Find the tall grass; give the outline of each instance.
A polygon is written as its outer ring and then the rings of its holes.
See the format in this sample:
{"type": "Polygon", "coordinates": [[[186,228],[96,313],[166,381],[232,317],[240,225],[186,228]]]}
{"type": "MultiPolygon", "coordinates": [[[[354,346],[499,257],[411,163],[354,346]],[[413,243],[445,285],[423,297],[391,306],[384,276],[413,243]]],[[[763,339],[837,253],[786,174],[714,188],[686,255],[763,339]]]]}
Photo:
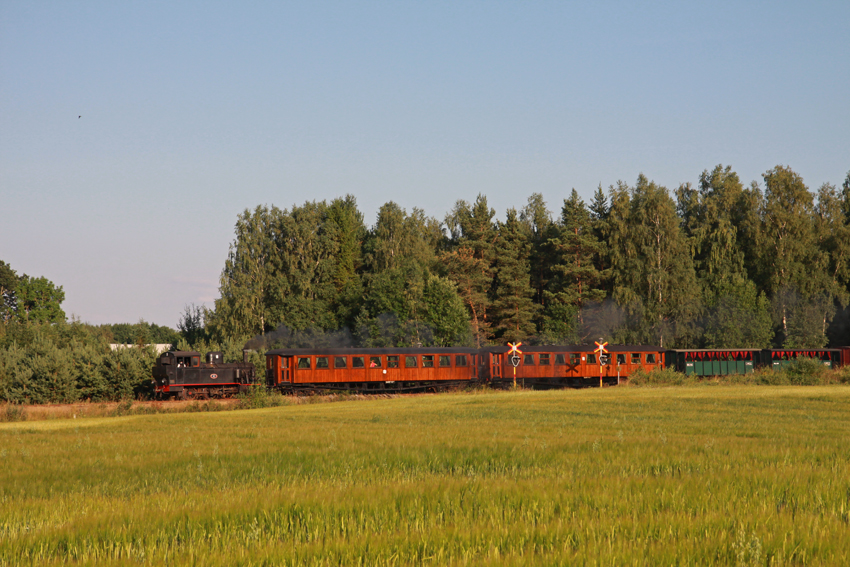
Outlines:
{"type": "Polygon", "coordinates": [[[850,557],[846,536],[850,523],[850,422],[850,387],[735,387],[721,388],[617,388],[574,391],[477,393],[284,406],[246,411],[6,423],[0,429],[0,565],[102,564],[242,565],[719,564],[846,564],[850,557]]]}

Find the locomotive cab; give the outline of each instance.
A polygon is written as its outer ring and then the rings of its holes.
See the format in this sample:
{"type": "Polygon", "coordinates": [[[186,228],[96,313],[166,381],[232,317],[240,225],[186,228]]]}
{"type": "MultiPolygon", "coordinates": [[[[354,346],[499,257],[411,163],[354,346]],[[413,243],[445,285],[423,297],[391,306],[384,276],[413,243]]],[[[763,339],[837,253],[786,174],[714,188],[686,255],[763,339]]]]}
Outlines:
{"type": "Polygon", "coordinates": [[[182,391],[182,385],[186,383],[193,383],[192,377],[197,374],[200,367],[200,353],[193,351],[173,351],[164,353],[158,358],[153,370],[153,379],[157,393],[178,393],[182,391]]]}

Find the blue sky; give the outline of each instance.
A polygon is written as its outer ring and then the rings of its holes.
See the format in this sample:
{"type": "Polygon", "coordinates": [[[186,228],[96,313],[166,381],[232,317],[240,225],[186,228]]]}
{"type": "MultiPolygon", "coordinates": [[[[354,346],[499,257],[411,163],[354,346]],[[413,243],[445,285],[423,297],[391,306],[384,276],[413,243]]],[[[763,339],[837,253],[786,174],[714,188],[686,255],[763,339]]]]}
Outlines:
{"type": "Polygon", "coordinates": [[[456,200],[485,194],[501,219],[508,207],[522,207],[532,192],[542,193],[554,214],[573,187],[587,200],[600,182],[605,188],[621,179],[633,184],[640,172],[671,190],[719,163],[732,166],[746,185],[777,164],[790,165],[814,192],[824,181],[840,185],[850,167],[850,2],[229,2],[40,2],[0,0],[0,257],[20,273],[45,276],[66,289],[65,311],[91,323],[149,321],[174,327],[187,303],[212,305],[238,212],[264,203],[281,207],[353,193],[370,226],[380,205],[390,200],[442,219],[456,200]]]}

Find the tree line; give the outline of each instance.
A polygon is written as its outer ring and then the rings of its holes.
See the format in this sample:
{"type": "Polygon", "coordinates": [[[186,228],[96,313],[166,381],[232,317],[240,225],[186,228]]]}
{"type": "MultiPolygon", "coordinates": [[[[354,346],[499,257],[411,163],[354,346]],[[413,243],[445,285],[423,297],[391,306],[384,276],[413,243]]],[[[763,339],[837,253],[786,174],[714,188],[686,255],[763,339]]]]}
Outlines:
{"type": "Polygon", "coordinates": [[[458,200],[442,221],[428,217],[418,207],[408,212],[392,201],[381,206],[373,226],[368,228],[353,196],[283,208],[260,206],[238,214],[233,241],[220,278],[220,296],[212,310],[193,307],[193,327],[198,335],[217,340],[238,336],[271,337],[283,346],[313,341],[363,346],[456,345],[480,346],[511,341],[557,344],[588,343],[601,337],[619,344],[656,344],[666,348],[783,347],[815,348],[847,341],[845,324],[850,280],[850,172],[840,188],[826,182],[814,193],[790,167],[778,166],[764,173],[762,181],[745,186],[731,167],[720,165],[702,172],[696,185],[685,183],[671,191],[640,174],[633,186],[621,181],[604,190],[599,186],[588,204],[573,190],[554,215],[540,194],[532,194],[521,208],[511,208],[501,220],[482,194],[473,202],[458,200]]]}
{"type": "Polygon", "coordinates": [[[640,175],[633,186],[621,181],[604,190],[599,186],[588,204],[573,189],[554,214],[540,194],[532,194],[520,209],[510,208],[501,220],[481,194],[473,202],[457,201],[441,222],[416,208],[409,212],[390,201],[380,208],[374,225],[368,228],[353,196],[289,207],[260,206],[239,214],[213,309],[187,305],[176,330],[144,322],[96,326],[68,319],[61,307],[65,291],[46,278],[20,275],[0,260],[0,402],[32,403],[111,400],[150,396],[150,370],[157,354],[146,343],[170,343],[179,350],[224,351],[226,361],[241,360],[243,345],[255,349],[254,362],[262,367],[262,350],[271,346],[481,346],[519,340],[539,344],[589,343],[600,338],[619,344],[655,344],[667,348],[815,348],[850,344],[847,327],[850,286],[850,172],[840,187],[825,183],[812,193],[797,173],[782,165],[765,172],[761,182],[744,186],[730,167],[720,165],[671,191],[640,175]],[[113,351],[108,345],[118,342],[135,346],[113,351]]]}

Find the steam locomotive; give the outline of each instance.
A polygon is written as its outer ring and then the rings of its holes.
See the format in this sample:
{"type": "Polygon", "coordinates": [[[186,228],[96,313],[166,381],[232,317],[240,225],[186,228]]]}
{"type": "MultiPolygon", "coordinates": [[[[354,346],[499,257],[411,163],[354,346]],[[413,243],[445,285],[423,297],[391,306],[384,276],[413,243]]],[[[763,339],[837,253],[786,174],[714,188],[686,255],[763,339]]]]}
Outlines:
{"type": "Polygon", "coordinates": [[[181,399],[202,399],[227,397],[246,392],[256,382],[255,366],[247,361],[247,351],[243,355],[243,363],[223,363],[223,353],[216,351],[206,353],[205,362],[201,362],[201,353],[193,351],[172,351],[164,353],[158,357],[152,371],[155,392],[158,397],[175,397],[181,399]]]}

